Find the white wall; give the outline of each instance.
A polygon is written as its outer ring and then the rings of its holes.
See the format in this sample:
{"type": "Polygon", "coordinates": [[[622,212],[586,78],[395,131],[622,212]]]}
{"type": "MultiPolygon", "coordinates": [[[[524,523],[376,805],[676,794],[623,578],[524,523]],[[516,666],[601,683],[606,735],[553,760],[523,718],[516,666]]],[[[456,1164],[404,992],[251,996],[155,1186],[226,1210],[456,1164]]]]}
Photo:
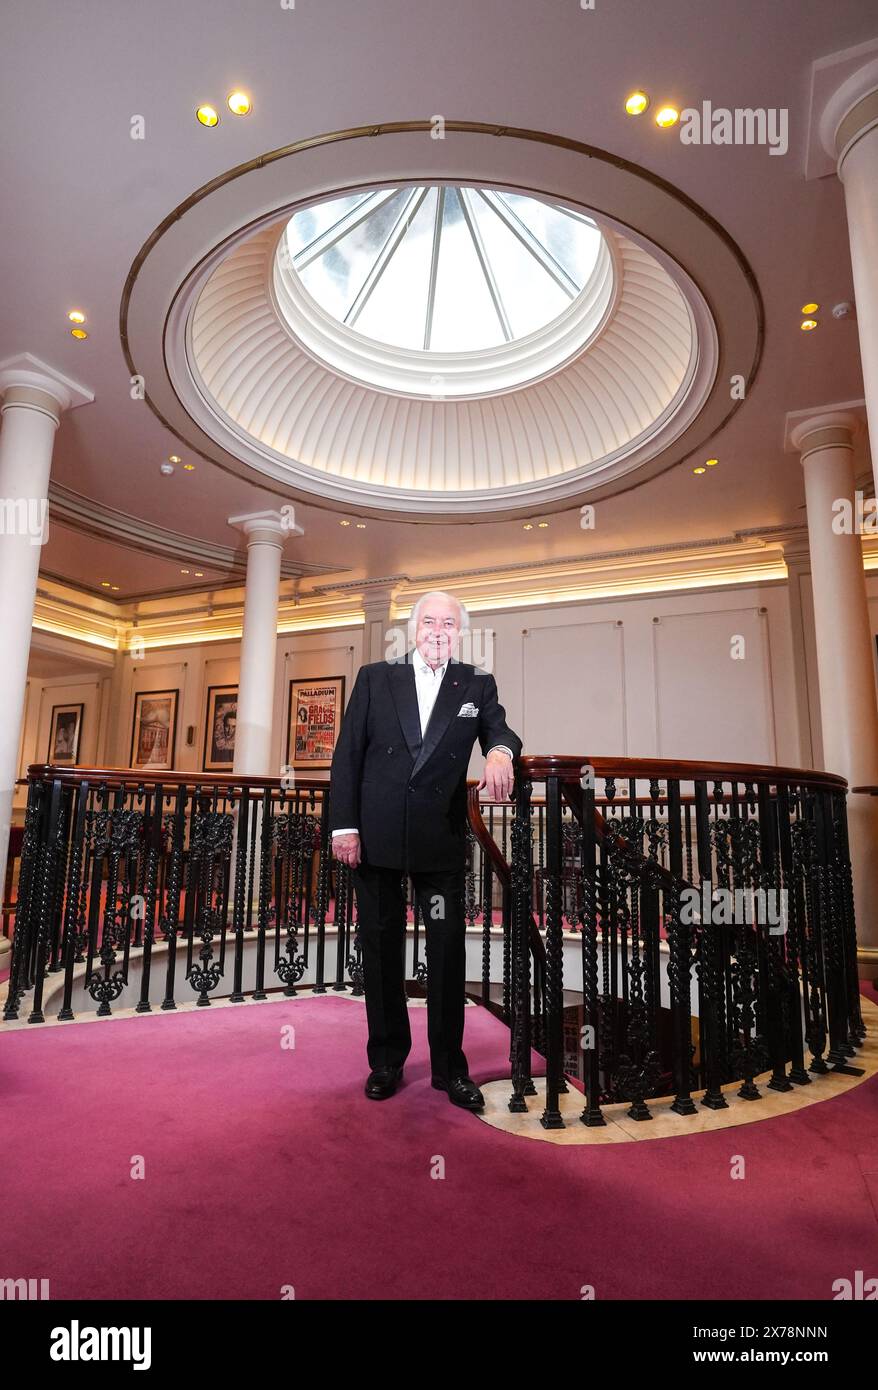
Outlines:
{"type": "MultiPolygon", "coordinates": [[[[510,725],[523,737],[526,752],[602,756],[679,757],[805,765],[797,708],[787,584],[768,584],[479,612],[472,616],[473,626],[494,632],[493,668],[510,725]],[[744,638],[743,659],[732,658],[732,640],[744,638]]],[[[130,758],[134,692],[172,687],[180,690],[175,766],[184,771],[201,771],[208,686],[237,682],[239,642],[223,642],[149,652],[140,661],[120,654],[114,680],[92,674],[29,682],[22,737],[21,771],[46,757],[52,704],[82,699],[86,706],[81,762],[127,766],[130,758]]],[[[360,626],[279,636],[274,701],[274,759],[278,770],[285,762],[290,679],[344,675],[348,697],[361,660],[364,630],[360,626]]],[[[812,738],[819,751],[819,711],[815,711],[816,669],[805,582],[806,668],[812,738]]],[[[868,577],[873,630],[878,633],[878,574],[868,577]]],[[[480,767],[480,758],[474,754],[471,773],[480,767]]]]}
{"type": "Polygon", "coordinates": [[[509,723],[524,738],[525,752],[581,755],[719,759],[797,765],[801,762],[787,588],[783,583],[750,587],[625,598],[472,615],[473,625],[494,629],[494,671],[509,723]]]}

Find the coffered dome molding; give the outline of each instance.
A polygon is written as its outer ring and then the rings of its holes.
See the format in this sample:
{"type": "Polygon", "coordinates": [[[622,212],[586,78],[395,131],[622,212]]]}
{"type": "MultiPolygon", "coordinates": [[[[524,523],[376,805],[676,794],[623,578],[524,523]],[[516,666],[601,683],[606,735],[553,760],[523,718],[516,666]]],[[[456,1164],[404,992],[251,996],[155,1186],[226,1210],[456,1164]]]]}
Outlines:
{"type": "Polygon", "coordinates": [[[688,199],[636,166],[560,137],[448,122],[446,141],[429,140],[427,123],[341,133],[270,154],[198,191],[149,240],[132,268],[122,306],[123,342],[131,368],[145,377],[150,405],[185,443],[239,476],[255,470],[274,491],[322,505],[422,520],[512,516],[612,495],[668,468],[706,441],[735,408],[727,384],[732,373],[752,382],[761,350],[762,306],[751,272],[727,235],[688,199]],[[467,182],[531,194],[585,211],[602,228],[613,270],[612,309],[566,365],[521,388],[495,382],[490,396],[431,401],[355,381],[320,359],[276,312],[273,251],[294,209],[340,191],[429,180],[467,182]]]}

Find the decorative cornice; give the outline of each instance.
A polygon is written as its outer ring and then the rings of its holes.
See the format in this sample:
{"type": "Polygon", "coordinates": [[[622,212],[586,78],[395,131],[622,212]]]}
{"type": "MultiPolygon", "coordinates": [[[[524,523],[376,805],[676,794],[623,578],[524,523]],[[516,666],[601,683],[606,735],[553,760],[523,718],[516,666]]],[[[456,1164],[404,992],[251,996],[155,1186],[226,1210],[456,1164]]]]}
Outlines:
{"type": "MultiPolygon", "coordinates": [[[[140,519],[83,496],[56,482],[51,482],[49,490],[50,518],[52,522],[157,556],[227,573],[235,578],[242,577],[246,570],[246,544],[242,541],[237,548],[188,536],[140,519]]],[[[344,569],[339,565],[322,565],[285,557],[281,563],[281,578],[292,579],[338,572],[344,569]]],[[[161,591],[151,591],[158,597],[161,591]]]]}
{"type": "MultiPolygon", "coordinates": [[[[735,546],[747,548],[747,541],[763,542],[764,528],[754,528],[748,531],[739,531],[727,536],[696,541],[679,541],[658,545],[585,553],[569,556],[517,562],[503,565],[451,570],[415,575],[400,573],[372,579],[355,579],[317,585],[301,597],[306,598],[312,594],[361,593],[374,586],[411,586],[420,588],[447,582],[483,578],[502,579],[515,574],[528,574],[546,570],[563,571],[565,567],[580,567],[634,559],[648,559],[665,555],[697,555],[735,546]]],[[[800,526],[770,528],[779,533],[787,530],[798,531],[800,526]]]]}
{"type": "MultiPolygon", "coordinates": [[[[474,613],[685,591],[786,582],[789,564],[801,569],[808,567],[807,528],[792,523],[750,529],[698,542],[680,541],[657,546],[610,550],[555,559],[426,574],[400,574],[339,582],[280,598],[278,634],[361,626],[382,603],[387,605],[394,621],[407,615],[416,598],[428,588],[452,588],[474,613]]],[[[33,626],[117,650],[129,650],[136,639],[145,649],[239,640],[243,623],[244,587],[224,591],[220,603],[193,593],[182,600],[157,599],[141,603],[83,602],[84,594],[68,586],[41,581],[33,626]]],[[[868,570],[878,569],[878,544],[864,537],[864,566],[868,570]]]]}

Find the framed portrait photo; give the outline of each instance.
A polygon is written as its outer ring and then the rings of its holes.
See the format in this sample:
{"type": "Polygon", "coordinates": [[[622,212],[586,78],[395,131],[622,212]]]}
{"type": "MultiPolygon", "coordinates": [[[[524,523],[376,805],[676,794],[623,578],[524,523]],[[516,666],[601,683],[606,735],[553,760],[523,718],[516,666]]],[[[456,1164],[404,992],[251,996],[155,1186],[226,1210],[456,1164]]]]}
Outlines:
{"type": "Polygon", "coordinates": [[[287,764],[298,770],[327,770],[330,766],[344,710],[345,677],[341,676],[310,680],[290,680],[287,741],[287,764]]]}
{"type": "Polygon", "coordinates": [[[223,772],[232,768],[234,757],[238,694],[238,685],[208,687],[203,762],[203,770],[209,772],[223,772]]]}
{"type": "Polygon", "coordinates": [[[64,704],[53,706],[51,718],[49,746],[47,762],[69,766],[76,764],[78,760],[84,709],[84,703],[64,704]]]}
{"type": "Polygon", "coordinates": [[[148,768],[152,770],[169,770],[173,767],[179,690],[137,692],[135,696],[130,763],[131,768],[148,768]]]}

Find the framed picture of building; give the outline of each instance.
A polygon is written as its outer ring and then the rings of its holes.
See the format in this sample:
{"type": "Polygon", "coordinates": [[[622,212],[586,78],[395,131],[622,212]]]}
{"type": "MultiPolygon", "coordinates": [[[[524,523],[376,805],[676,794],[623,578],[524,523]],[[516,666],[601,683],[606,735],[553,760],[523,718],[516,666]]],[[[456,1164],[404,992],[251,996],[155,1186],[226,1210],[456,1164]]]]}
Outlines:
{"type": "Polygon", "coordinates": [[[51,763],[70,766],[76,764],[78,760],[84,709],[84,703],[54,705],[52,709],[49,745],[47,761],[51,763]]]}
{"type": "Polygon", "coordinates": [[[203,770],[209,772],[222,772],[232,769],[234,757],[238,694],[238,685],[208,687],[203,760],[203,770]]]}
{"type": "Polygon", "coordinates": [[[133,721],[130,764],[131,768],[148,768],[152,770],[170,770],[173,766],[174,757],[179,689],[136,692],[133,721]]]}
{"type": "Polygon", "coordinates": [[[326,770],[330,767],[344,709],[345,678],[341,676],[310,680],[290,680],[287,743],[287,764],[297,770],[326,770]]]}

